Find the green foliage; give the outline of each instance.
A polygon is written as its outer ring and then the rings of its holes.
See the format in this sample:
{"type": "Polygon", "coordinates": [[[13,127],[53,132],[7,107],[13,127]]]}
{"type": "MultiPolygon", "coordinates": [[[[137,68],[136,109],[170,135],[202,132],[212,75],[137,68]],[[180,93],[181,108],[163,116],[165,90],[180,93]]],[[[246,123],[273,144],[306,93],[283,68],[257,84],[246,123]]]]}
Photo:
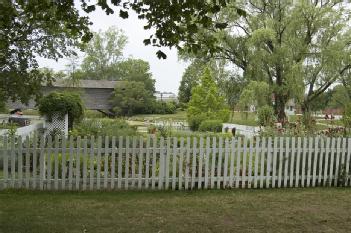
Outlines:
{"type": "Polygon", "coordinates": [[[122,31],[115,27],[111,27],[105,32],[99,31],[98,33],[94,33],[93,39],[87,45],[84,50],[86,56],[83,61],[82,68],[83,71],[86,75],[87,79],[97,79],[114,80],[115,78],[113,72],[112,65],[115,64],[122,59],[123,49],[127,42],[127,38],[122,31]]]}
{"type": "Polygon", "coordinates": [[[119,119],[111,119],[105,118],[103,119],[83,119],[80,123],[75,125],[73,129],[70,133],[73,136],[114,136],[118,137],[119,136],[133,136],[137,135],[136,129],[129,126],[125,120],[119,119]]]}
{"type": "Polygon", "coordinates": [[[177,109],[176,103],[172,102],[156,101],[155,100],[153,107],[152,113],[155,114],[175,114],[177,109]]]}
{"type": "Polygon", "coordinates": [[[94,110],[88,110],[88,108],[85,112],[85,118],[102,118],[106,116],[102,113],[98,111],[94,110]]]}
{"type": "Polygon", "coordinates": [[[180,83],[178,94],[179,102],[182,103],[187,103],[190,101],[192,89],[197,85],[199,84],[201,75],[203,71],[206,67],[206,63],[200,60],[195,60],[186,68],[182,76],[182,79],[180,83]]]}
{"type": "Polygon", "coordinates": [[[128,59],[112,64],[111,68],[113,73],[113,77],[110,78],[114,80],[128,81],[143,82],[145,86],[145,89],[152,92],[153,94],[155,91],[155,81],[156,80],[152,79],[152,75],[150,71],[150,66],[148,62],[143,60],[139,59],[128,58],[128,59]]]}
{"type": "Polygon", "coordinates": [[[331,98],[328,104],[329,107],[334,108],[344,108],[350,101],[350,97],[349,97],[347,89],[342,85],[338,85],[334,87],[331,92],[331,98]]]}
{"type": "Polygon", "coordinates": [[[264,82],[252,81],[243,89],[243,90],[240,96],[239,105],[242,110],[247,111],[248,111],[251,106],[258,107],[258,108],[270,103],[269,101],[271,92],[268,84],[264,82]]]}
{"type": "Polygon", "coordinates": [[[199,131],[208,132],[206,131],[215,132],[221,132],[222,130],[222,121],[216,120],[205,120],[204,122],[203,120],[199,126],[199,131]]]}
{"type": "MultiPolygon", "coordinates": [[[[341,78],[349,79],[348,71],[351,63],[350,57],[351,49],[349,45],[350,25],[349,8],[342,2],[330,1],[316,4],[310,1],[299,1],[293,4],[291,2],[274,0],[269,2],[257,0],[250,1],[250,4],[243,0],[228,4],[220,10],[220,18],[212,17],[213,21],[220,23],[224,21],[228,23],[226,28],[218,33],[206,27],[198,26],[191,41],[182,44],[181,48],[203,57],[214,57],[218,59],[224,59],[234,65],[234,69],[239,69],[246,80],[262,81],[268,84],[275,97],[274,108],[278,121],[283,122],[285,118],[285,104],[292,98],[306,106],[302,111],[310,111],[312,102],[341,78]],[[238,7],[244,9],[246,13],[245,19],[237,12],[233,11],[233,7],[238,7]],[[194,45],[202,45],[194,50],[194,45]],[[213,48],[217,49],[213,53],[213,48]]],[[[250,92],[245,94],[250,97],[250,92]]]]}
{"type": "Polygon", "coordinates": [[[220,95],[215,82],[212,76],[210,69],[206,68],[201,78],[200,84],[192,89],[192,96],[188,105],[187,114],[189,125],[192,130],[197,130],[203,120],[213,120],[215,119],[223,122],[228,120],[230,112],[225,104],[224,98],[220,95]]]}
{"type": "Polygon", "coordinates": [[[18,0],[10,1],[6,0],[0,2],[0,33],[0,97],[1,101],[5,100],[19,100],[25,104],[33,97],[39,98],[41,94],[41,86],[43,82],[50,81],[52,77],[39,71],[38,66],[37,57],[42,57],[56,59],[73,53],[73,48],[80,47],[81,43],[86,42],[91,38],[91,34],[89,30],[89,22],[87,17],[80,16],[78,11],[75,7],[73,1],[24,1],[18,0]]]}
{"type": "Polygon", "coordinates": [[[79,122],[84,116],[84,106],[79,94],[71,92],[53,92],[48,95],[42,98],[39,103],[38,108],[41,115],[45,115],[50,122],[54,114],[58,114],[62,119],[68,113],[69,125],[70,130],[75,122],[79,122]]]}
{"type": "Polygon", "coordinates": [[[257,115],[258,117],[258,121],[260,126],[271,126],[273,124],[274,120],[274,111],[272,107],[267,105],[264,106],[259,108],[258,111],[257,115]]]}
{"type": "Polygon", "coordinates": [[[130,116],[136,114],[144,113],[148,111],[152,108],[153,103],[155,100],[153,93],[145,88],[145,84],[142,82],[129,81],[131,82],[126,82],[120,83],[115,87],[114,94],[111,101],[113,108],[114,113],[119,116],[130,116]]]}
{"type": "Polygon", "coordinates": [[[343,117],[342,120],[345,127],[345,128],[349,128],[350,130],[351,126],[351,103],[348,103],[344,109],[343,117]]]}

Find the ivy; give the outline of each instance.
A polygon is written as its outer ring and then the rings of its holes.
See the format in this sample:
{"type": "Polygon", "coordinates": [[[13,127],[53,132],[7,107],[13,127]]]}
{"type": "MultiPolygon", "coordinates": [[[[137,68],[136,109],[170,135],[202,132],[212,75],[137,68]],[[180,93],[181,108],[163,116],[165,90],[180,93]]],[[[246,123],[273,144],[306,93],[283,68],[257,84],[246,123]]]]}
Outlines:
{"type": "Polygon", "coordinates": [[[63,119],[66,114],[68,114],[69,122],[69,128],[72,128],[74,122],[78,122],[81,121],[84,115],[84,106],[79,94],[70,92],[53,92],[48,95],[42,98],[39,102],[39,111],[41,115],[45,115],[49,121],[52,121],[53,116],[57,113],[59,118],[63,119]]]}

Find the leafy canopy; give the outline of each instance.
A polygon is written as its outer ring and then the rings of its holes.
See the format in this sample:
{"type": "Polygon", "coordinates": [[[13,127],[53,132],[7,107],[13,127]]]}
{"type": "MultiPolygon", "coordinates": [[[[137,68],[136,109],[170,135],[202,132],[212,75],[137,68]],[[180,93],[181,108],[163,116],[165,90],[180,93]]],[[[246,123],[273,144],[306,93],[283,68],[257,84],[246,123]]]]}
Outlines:
{"type": "Polygon", "coordinates": [[[122,31],[115,27],[111,27],[104,32],[100,31],[94,34],[93,39],[84,47],[85,57],[81,66],[83,71],[86,75],[86,79],[95,79],[116,80],[116,75],[113,71],[113,65],[122,60],[123,56],[123,50],[127,42],[127,38],[122,31]]]}
{"type": "Polygon", "coordinates": [[[154,98],[153,93],[145,88],[145,84],[142,82],[129,81],[118,84],[115,88],[114,94],[111,100],[113,106],[113,110],[116,115],[123,116],[130,116],[134,114],[140,113],[144,113],[146,111],[153,105],[153,101],[155,101],[155,96],[154,98]]]}
{"type": "Polygon", "coordinates": [[[41,94],[40,89],[42,83],[50,81],[52,77],[42,73],[38,69],[37,56],[53,59],[58,59],[74,52],[69,48],[80,47],[82,43],[87,42],[92,36],[88,27],[90,23],[87,17],[79,16],[78,10],[74,8],[73,1],[39,1],[5,0],[0,2],[0,96],[0,103],[9,100],[19,100],[25,103],[33,96],[39,98],[41,94]]]}

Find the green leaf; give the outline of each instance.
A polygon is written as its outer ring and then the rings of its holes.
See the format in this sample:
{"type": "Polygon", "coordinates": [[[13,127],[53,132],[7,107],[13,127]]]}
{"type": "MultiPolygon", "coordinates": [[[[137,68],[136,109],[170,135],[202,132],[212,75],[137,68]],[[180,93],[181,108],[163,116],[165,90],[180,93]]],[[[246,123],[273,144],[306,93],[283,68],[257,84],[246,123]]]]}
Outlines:
{"type": "Polygon", "coordinates": [[[166,59],[167,57],[167,55],[160,50],[159,49],[156,53],[156,54],[159,59],[163,58],[161,59],[166,59]]]}
{"type": "Polygon", "coordinates": [[[121,18],[125,19],[129,17],[129,15],[127,11],[120,10],[119,15],[121,18]]]}
{"type": "Polygon", "coordinates": [[[151,44],[151,40],[149,39],[144,39],[143,42],[146,46],[147,45],[151,44]]]}

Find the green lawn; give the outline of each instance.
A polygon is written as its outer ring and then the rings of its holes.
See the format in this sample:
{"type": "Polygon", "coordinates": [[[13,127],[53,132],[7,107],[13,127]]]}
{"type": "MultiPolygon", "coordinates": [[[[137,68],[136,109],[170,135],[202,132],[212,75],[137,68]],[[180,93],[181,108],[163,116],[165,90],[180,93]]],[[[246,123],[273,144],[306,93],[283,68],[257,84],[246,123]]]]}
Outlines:
{"type": "Polygon", "coordinates": [[[351,232],[351,189],[337,188],[317,188],[315,189],[234,190],[179,192],[97,192],[90,193],[56,192],[0,191],[0,232],[142,232],[351,232]]]}
{"type": "Polygon", "coordinates": [[[256,119],[256,113],[250,112],[245,113],[243,112],[233,112],[235,113],[231,113],[231,115],[229,119],[229,123],[233,123],[236,124],[254,126],[258,126],[258,123],[256,119]]]}
{"type": "Polygon", "coordinates": [[[187,119],[185,111],[178,111],[177,113],[173,114],[145,114],[133,115],[135,116],[131,117],[131,120],[136,120],[138,121],[143,120],[160,120],[158,121],[167,120],[180,121],[184,121],[187,119]]]}

